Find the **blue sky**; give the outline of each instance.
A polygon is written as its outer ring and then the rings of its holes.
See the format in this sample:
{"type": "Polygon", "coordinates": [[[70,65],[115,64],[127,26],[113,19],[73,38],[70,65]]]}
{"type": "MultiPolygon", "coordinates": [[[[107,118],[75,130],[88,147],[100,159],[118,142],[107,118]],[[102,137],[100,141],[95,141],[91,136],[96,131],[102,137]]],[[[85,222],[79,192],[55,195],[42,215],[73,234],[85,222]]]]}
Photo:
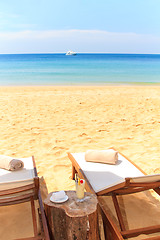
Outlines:
{"type": "Polygon", "coordinates": [[[69,50],[73,50],[77,52],[93,52],[116,53],[160,53],[160,0],[72,0],[6,0],[0,2],[0,53],[50,53],[65,52],[69,50]]]}

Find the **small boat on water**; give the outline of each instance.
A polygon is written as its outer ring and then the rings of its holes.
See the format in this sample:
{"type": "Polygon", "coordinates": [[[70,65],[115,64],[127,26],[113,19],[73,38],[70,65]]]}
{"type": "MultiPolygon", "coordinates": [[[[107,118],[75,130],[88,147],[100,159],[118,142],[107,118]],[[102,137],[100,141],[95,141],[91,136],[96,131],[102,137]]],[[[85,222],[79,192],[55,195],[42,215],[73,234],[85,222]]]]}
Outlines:
{"type": "Polygon", "coordinates": [[[73,51],[69,51],[65,54],[68,55],[76,55],[77,53],[73,51]]]}

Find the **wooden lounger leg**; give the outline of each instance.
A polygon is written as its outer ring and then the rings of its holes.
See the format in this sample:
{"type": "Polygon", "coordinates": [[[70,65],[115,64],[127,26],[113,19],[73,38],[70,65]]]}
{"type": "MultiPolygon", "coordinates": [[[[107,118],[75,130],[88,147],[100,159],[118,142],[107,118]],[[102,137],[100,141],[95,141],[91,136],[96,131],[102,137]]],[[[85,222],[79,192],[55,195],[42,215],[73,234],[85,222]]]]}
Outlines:
{"type": "Polygon", "coordinates": [[[37,223],[36,217],[35,206],[35,205],[33,197],[31,197],[31,202],[32,216],[33,224],[34,234],[35,238],[38,234],[37,223]]]}
{"type": "Polygon", "coordinates": [[[118,227],[117,226],[114,222],[110,215],[109,214],[106,208],[105,207],[105,200],[103,198],[99,197],[98,200],[101,211],[103,223],[104,224],[104,228],[105,240],[124,240],[124,239],[121,234],[118,227]]]}
{"type": "Polygon", "coordinates": [[[119,206],[117,198],[115,193],[112,193],[112,197],[115,208],[119,222],[121,230],[124,231],[125,231],[125,227],[122,216],[119,206]]]}
{"type": "Polygon", "coordinates": [[[109,235],[109,229],[107,227],[107,223],[106,225],[107,221],[106,217],[102,209],[99,207],[100,211],[99,209],[102,218],[103,226],[104,236],[106,240],[111,240],[111,237],[109,235]]]}

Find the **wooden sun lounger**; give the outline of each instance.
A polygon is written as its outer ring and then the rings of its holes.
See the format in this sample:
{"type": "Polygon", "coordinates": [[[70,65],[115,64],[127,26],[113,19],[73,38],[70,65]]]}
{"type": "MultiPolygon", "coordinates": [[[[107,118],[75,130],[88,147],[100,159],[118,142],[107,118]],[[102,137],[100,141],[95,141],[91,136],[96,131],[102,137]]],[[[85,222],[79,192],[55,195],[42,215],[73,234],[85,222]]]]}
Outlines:
{"type": "MultiPolygon", "coordinates": [[[[121,240],[126,239],[137,236],[141,234],[148,234],[160,232],[160,225],[159,225],[137,229],[127,230],[126,229],[121,212],[119,205],[117,196],[120,195],[135,193],[147,190],[152,189],[160,196],[160,174],[152,175],[146,175],[142,170],[126,157],[120,153],[118,155],[118,161],[116,165],[112,165],[99,163],[87,162],[85,160],[85,153],[84,152],[80,153],[68,153],[68,156],[72,163],[72,179],[74,179],[75,173],[78,173],[79,177],[86,179],[86,190],[96,194],[98,198],[99,203],[101,210],[104,226],[105,238],[108,240],[121,240]],[[119,223],[120,231],[115,223],[104,206],[104,201],[102,197],[107,195],[111,195],[119,223]]],[[[160,234],[159,237],[151,237],[146,239],[160,240],[160,234]]]]}
{"type": "Polygon", "coordinates": [[[47,223],[43,206],[40,189],[39,188],[39,178],[37,174],[36,166],[35,164],[34,157],[29,157],[31,158],[24,158],[20,159],[24,162],[24,168],[20,170],[16,171],[9,171],[2,169],[0,169],[0,206],[4,206],[17,204],[26,202],[30,202],[31,204],[32,219],[33,223],[34,237],[23,238],[23,240],[35,239],[41,239],[50,240],[48,230],[47,223]],[[40,219],[42,229],[41,230],[41,234],[38,233],[38,229],[36,215],[38,215],[40,219]],[[35,200],[38,200],[39,205],[39,209],[36,209],[35,204],[35,200]],[[36,210],[38,210],[38,214],[36,214],[36,210]]]}

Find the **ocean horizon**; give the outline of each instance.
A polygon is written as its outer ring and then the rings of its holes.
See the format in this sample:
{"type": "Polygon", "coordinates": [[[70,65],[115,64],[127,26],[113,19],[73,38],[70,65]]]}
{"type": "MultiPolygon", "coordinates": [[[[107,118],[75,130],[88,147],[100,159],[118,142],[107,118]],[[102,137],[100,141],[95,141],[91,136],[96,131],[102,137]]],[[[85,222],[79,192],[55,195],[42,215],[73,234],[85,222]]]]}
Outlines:
{"type": "Polygon", "coordinates": [[[29,54],[0,54],[0,86],[9,86],[44,85],[74,85],[96,85],[119,84],[160,84],[160,54],[138,54],[94,53],[79,53],[74,56],[68,56],[64,53],[49,53],[29,54]]]}

